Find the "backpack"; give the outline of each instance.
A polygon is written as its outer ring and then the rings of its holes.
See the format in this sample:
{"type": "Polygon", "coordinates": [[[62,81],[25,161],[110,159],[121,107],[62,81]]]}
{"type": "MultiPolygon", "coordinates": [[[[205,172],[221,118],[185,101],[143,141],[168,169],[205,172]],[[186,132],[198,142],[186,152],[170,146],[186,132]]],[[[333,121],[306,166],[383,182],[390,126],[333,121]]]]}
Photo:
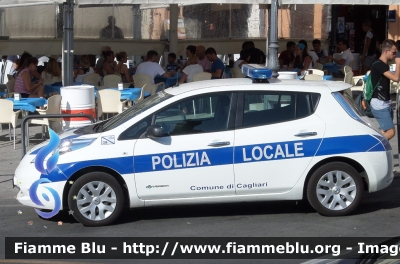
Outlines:
{"type": "MultiPolygon", "coordinates": [[[[369,103],[376,88],[379,84],[382,78],[382,77],[380,78],[375,87],[373,87],[371,73],[368,76],[364,86],[363,93],[364,99],[368,101],[368,103],[369,103]]],[[[377,61],[372,64],[372,65],[376,63],[377,61]]],[[[372,69],[372,66],[371,67],[372,69]]]]}
{"type": "MultiPolygon", "coordinates": [[[[379,84],[382,78],[383,77],[380,78],[375,87],[373,87],[371,79],[371,74],[369,74],[366,81],[364,85],[363,93],[360,94],[355,100],[356,104],[358,105],[365,115],[372,118],[374,117],[371,110],[370,106],[370,102],[373,94],[375,90],[379,84]]],[[[377,61],[373,63],[373,64],[377,62],[377,61]]]]}

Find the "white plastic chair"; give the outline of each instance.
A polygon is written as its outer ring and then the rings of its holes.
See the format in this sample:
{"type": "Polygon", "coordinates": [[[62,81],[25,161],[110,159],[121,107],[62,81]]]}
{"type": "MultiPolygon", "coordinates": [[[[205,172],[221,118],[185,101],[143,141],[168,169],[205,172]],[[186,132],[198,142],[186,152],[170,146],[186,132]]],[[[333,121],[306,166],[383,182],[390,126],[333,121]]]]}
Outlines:
{"type": "Polygon", "coordinates": [[[323,68],[323,65],[320,63],[315,62],[313,66],[313,69],[321,70],[322,72],[323,68]]]}
{"type": "Polygon", "coordinates": [[[309,74],[314,74],[322,76],[324,76],[324,72],[321,70],[315,69],[311,69],[310,71],[309,69],[309,74]]]}
{"type": "Polygon", "coordinates": [[[7,88],[7,97],[9,98],[13,96],[14,92],[15,80],[16,82],[15,78],[10,78],[6,84],[7,88]]]}
{"type": "MultiPolygon", "coordinates": [[[[44,110],[40,109],[35,110],[41,115],[52,114],[60,114],[61,112],[61,102],[62,96],[57,94],[58,95],[54,95],[49,98],[48,97],[48,102],[44,110]]],[[[59,126],[61,122],[61,118],[44,118],[42,119],[32,119],[28,122],[31,124],[35,124],[42,125],[42,140],[44,137],[44,130],[45,126],[52,128],[52,122],[58,123],[59,126]]]]}
{"type": "Polygon", "coordinates": [[[123,81],[120,75],[112,74],[111,74],[109,75],[104,76],[103,81],[103,86],[106,88],[114,88],[118,87],[118,83],[123,81]]]}
{"type": "Polygon", "coordinates": [[[121,94],[118,90],[112,90],[104,89],[106,90],[102,90],[98,91],[98,98],[97,98],[100,103],[99,102],[98,107],[102,108],[96,112],[101,115],[111,113],[115,113],[119,114],[123,112],[129,105],[130,100],[128,99],[127,99],[123,101],[120,100],[121,94]]]}
{"type": "Polygon", "coordinates": [[[350,72],[345,73],[344,82],[349,84],[353,84],[353,78],[354,74],[352,71],[350,72]]]}
{"type": "Polygon", "coordinates": [[[234,67],[235,68],[231,68],[232,79],[233,78],[243,78],[242,70],[238,68],[234,67]]]}
{"type": "Polygon", "coordinates": [[[321,81],[323,80],[323,76],[315,74],[307,74],[304,78],[304,80],[317,80],[321,81]]]}
{"type": "Polygon", "coordinates": [[[147,85],[152,85],[153,81],[151,76],[147,74],[142,74],[138,73],[133,75],[132,76],[134,82],[134,86],[137,87],[142,87],[146,84],[147,85]]]}
{"type": "Polygon", "coordinates": [[[0,99],[0,124],[9,124],[9,132],[10,142],[11,140],[11,126],[13,127],[14,147],[14,151],[15,149],[15,143],[16,139],[15,130],[16,126],[20,124],[20,119],[19,121],[18,116],[21,111],[22,110],[19,110],[15,112],[13,110],[13,102],[9,100],[5,99],[0,99]]]}
{"type": "Polygon", "coordinates": [[[194,75],[193,76],[193,82],[205,80],[211,80],[212,75],[210,74],[212,73],[205,72],[201,72],[199,73],[198,73],[194,75]]]}
{"type": "Polygon", "coordinates": [[[52,84],[57,82],[61,82],[62,80],[60,77],[56,76],[52,76],[51,80],[50,80],[52,84]]]}
{"type": "Polygon", "coordinates": [[[100,75],[96,73],[92,73],[88,74],[84,76],[83,77],[82,81],[83,83],[92,85],[97,87],[99,85],[99,81],[100,75]]]}
{"type": "Polygon", "coordinates": [[[346,74],[352,72],[353,72],[352,69],[352,67],[350,66],[344,66],[344,73],[346,74]]]}

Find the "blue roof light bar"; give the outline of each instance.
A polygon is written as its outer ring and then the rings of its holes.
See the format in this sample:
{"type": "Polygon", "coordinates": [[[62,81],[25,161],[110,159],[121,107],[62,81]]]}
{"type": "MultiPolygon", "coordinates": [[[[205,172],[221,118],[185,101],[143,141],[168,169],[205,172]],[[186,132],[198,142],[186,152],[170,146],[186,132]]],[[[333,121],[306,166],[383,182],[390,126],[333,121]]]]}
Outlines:
{"type": "Polygon", "coordinates": [[[254,81],[252,82],[270,82],[267,80],[272,78],[272,70],[264,66],[263,66],[256,64],[246,64],[242,66],[242,73],[249,77],[254,81]]]}

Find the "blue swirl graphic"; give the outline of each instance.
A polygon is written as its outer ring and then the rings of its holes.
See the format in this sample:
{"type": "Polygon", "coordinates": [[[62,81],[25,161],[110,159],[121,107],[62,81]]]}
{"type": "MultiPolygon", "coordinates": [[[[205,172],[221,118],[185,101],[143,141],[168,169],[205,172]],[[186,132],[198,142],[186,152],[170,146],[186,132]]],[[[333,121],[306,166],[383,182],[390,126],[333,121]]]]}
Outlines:
{"type": "MultiPolygon", "coordinates": [[[[60,143],[60,139],[56,133],[51,129],[49,127],[50,140],[48,144],[38,151],[35,161],[35,168],[43,175],[48,175],[56,166],[58,161],[59,155],[59,151],[57,148],[60,143]],[[48,159],[46,165],[46,170],[44,167],[44,161],[47,156],[54,151],[53,155],[48,159]]],[[[56,215],[60,211],[61,207],[61,200],[59,194],[54,189],[49,187],[45,187],[51,194],[54,200],[55,205],[51,212],[43,212],[37,209],[35,209],[38,215],[44,218],[50,218],[56,215]]],[[[49,179],[45,178],[41,178],[32,184],[29,190],[29,194],[31,199],[36,205],[40,206],[44,206],[42,202],[39,199],[38,195],[40,195],[38,192],[38,188],[41,183],[52,183],[49,179]]],[[[40,193],[44,200],[49,201],[51,200],[46,193],[40,193]]]]}
{"type": "Polygon", "coordinates": [[[46,175],[53,170],[58,161],[59,156],[59,152],[60,151],[56,150],[60,142],[60,138],[58,136],[53,130],[49,128],[50,139],[49,143],[40,150],[37,155],[35,161],[35,166],[38,171],[45,175],[46,175]],[[44,168],[44,161],[47,156],[52,152],[54,151],[55,149],[56,151],[48,160],[46,166],[47,164],[47,169],[44,168]]]}

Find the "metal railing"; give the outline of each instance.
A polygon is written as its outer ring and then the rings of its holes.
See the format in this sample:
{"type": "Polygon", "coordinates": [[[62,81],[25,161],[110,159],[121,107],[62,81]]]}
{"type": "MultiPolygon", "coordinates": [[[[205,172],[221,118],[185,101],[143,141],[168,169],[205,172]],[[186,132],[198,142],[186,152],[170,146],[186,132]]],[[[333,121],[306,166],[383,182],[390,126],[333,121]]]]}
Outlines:
{"type": "Polygon", "coordinates": [[[72,117],[83,117],[89,119],[93,124],[95,121],[95,120],[91,115],[85,114],[49,114],[45,115],[30,115],[26,117],[22,120],[21,127],[21,133],[22,153],[22,159],[26,153],[26,148],[25,139],[26,141],[25,129],[27,121],[31,119],[53,118],[72,117]]]}

